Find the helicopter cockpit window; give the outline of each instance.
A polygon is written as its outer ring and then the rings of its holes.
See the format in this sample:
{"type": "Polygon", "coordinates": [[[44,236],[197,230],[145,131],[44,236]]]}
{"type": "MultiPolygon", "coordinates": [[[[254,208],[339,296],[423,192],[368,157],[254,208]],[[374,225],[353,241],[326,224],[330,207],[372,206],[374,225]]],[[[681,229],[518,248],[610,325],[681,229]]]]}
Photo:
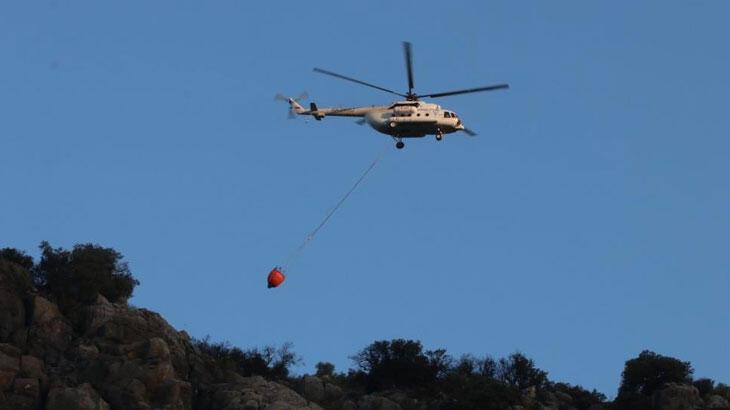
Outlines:
{"type": "Polygon", "coordinates": [[[444,112],[444,118],[451,118],[451,116],[449,112],[444,112]]]}

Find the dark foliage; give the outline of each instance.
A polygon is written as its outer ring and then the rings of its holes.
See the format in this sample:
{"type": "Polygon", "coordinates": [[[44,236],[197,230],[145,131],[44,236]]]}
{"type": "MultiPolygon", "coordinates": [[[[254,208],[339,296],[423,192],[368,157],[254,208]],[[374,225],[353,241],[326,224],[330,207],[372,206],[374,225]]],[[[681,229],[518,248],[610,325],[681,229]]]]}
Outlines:
{"type": "Polygon", "coordinates": [[[195,344],[203,353],[208,355],[223,369],[234,371],[245,377],[256,375],[279,380],[285,379],[289,376],[290,368],[302,360],[292,351],[293,344],[285,343],[278,349],[272,346],[266,346],[260,349],[256,348],[244,350],[234,346],[227,342],[211,342],[209,336],[201,340],[195,340],[195,344]]]}
{"type": "Polygon", "coordinates": [[[689,362],[684,362],[674,358],[661,355],[651,351],[645,350],[636,358],[627,361],[622,375],[622,381],[618,391],[618,395],[613,404],[613,408],[619,409],[648,410],[652,408],[652,394],[663,387],[667,383],[673,383],[688,384],[692,383],[692,376],[693,370],[689,362]]]}
{"type": "Polygon", "coordinates": [[[533,386],[539,389],[545,386],[547,382],[547,373],[537,368],[532,360],[519,353],[514,353],[508,357],[500,359],[497,365],[496,373],[497,379],[510,386],[512,386],[520,390],[533,386]]]}
{"type": "Polygon", "coordinates": [[[359,371],[364,375],[366,387],[369,391],[382,390],[393,388],[409,388],[414,387],[429,388],[433,386],[435,382],[445,375],[450,366],[451,359],[443,349],[424,352],[421,343],[417,341],[401,339],[396,339],[389,341],[376,341],[352,357],[359,371]]]}
{"type": "Polygon", "coordinates": [[[62,309],[66,309],[80,303],[84,304],[93,303],[98,293],[102,295],[112,302],[124,301],[132,295],[134,289],[139,283],[132,275],[126,263],[121,261],[123,256],[112,248],[106,248],[92,244],[77,244],[71,251],[60,248],[52,248],[45,240],[40,246],[42,253],[41,260],[34,268],[34,281],[37,287],[57,302],[62,309]]]}
{"type": "Polygon", "coordinates": [[[572,397],[572,406],[579,410],[588,410],[592,405],[604,403],[606,400],[606,396],[596,390],[589,391],[580,386],[575,386],[565,383],[555,383],[551,388],[551,390],[558,391],[565,393],[572,397]]]}
{"type": "Polygon", "coordinates": [[[318,362],[315,367],[316,369],[316,376],[321,377],[330,377],[334,376],[335,367],[333,363],[327,362],[318,362]]]}
{"type": "MultiPolygon", "coordinates": [[[[503,409],[521,403],[522,390],[528,387],[533,387],[539,391],[548,386],[547,373],[537,368],[532,360],[519,353],[496,361],[490,357],[478,358],[467,354],[455,360],[442,349],[424,351],[420,342],[411,340],[397,339],[389,341],[376,341],[352,357],[357,367],[348,374],[347,381],[350,386],[362,386],[364,391],[379,391],[397,389],[409,391],[411,396],[420,400],[437,400],[441,409],[503,409]]],[[[604,400],[597,391],[594,395],[579,388],[565,385],[565,389],[582,393],[581,402],[586,401],[592,404],[604,400]]]]}
{"type": "Polygon", "coordinates": [[[470,376],[455,373],[449,375],[443,383],[441,391],[448,400],[439,407],[446,409],[463,410],[470,409],[499,410],[510,408],[513,405],[519,404],[521,400],[521,395],[519,391],[513,387],[504,384],[492,378],[478,374],[474,374],[470,376]]]}
{"type": "Polygon", "coordinates": [[[474,376],[476,375],[491,378],[496,378],[497,363],[492,357],[478,358],[471,355],[463,355],[453,366],[450,373],[467,376],[474,376]]]}
{"type": "Polygon", "coordinates": [[[515,353],[507,357],[496,361],[490,357],[479,358],[469,355],[463,356],[449,368],[441,386],[443,393],[451,399],[441,407],[450,409],[503,409],[521,403],[522,391],[529,387],[534,387],[537,393],[548,384],[547,373],[537,368],[532,360],[519,353],[515,353]]]}
{"type": "Polygon", "coordinates": [[[706,378],[701,378],[696,380],[692,383],[698,390],[701,397],[704,397],[708,395],[713,393],[715,389],[715,383],[712,379],[706,378]]]}
{"type": "Polygon", "coordinates": [[[20,295],[25,295],[32,290],[33,286],[31,275],[29,271],[21,265],[13,261],[13,259],[7,259],[3,257],[0,257],[0,289],[5,289],[20,295]]]}
{"type": "Polygon", "coordinates": [[[9,262],[14,263],[26,270],[29,271],[33,268],[34,264],[33,258],[27,255],[22,251],[12,248],[4,248],[0,250],[0,259],[4,259],[9,262]]]}
{"type": "Polygon", "coordinates": [[[713,393],[722,397],[729,401],[730,401],[730,386],[727,385],[723,383],[718,383],[715,387],[713,391],[713,393]]]}
{"type": "Polygon", "coordinates": [[[665,356],[646,350],[636,358],[627,361],[622,375],[622,381],[619,390],[619,397],[637,393],[648,397],[665,384],[671,382],[688,384],[692,382],[692,376],[693,370],[689,362],[684,362],[674,358],[665,356]]]}
{"type": "Polygon", "coordinates": [[[497,370],[497,362],[490,357],[478,358],[471,355],[464,355],[456,362],[451,367],[441,386],[443,393],[451,399],[441,407],[448,409],[504,409],[520,402],[520,391],[499,381],[495,378],[497,370]]]}

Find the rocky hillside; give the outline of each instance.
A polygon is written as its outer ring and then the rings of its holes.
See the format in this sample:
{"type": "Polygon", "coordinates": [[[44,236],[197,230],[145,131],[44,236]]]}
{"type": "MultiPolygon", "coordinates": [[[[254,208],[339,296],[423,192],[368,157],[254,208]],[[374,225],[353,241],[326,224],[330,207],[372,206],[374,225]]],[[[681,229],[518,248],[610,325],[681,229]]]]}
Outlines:
{"type": "Polygon", "coordinates": [[[157,313],[129,306],[125,303],[111,303],[99,294],[93,304],[78,307],[63,315],[58,306],[37,293],[33,288],[18,286],[18,276],[23,274],[18,267],[0,259],[0,410],[38,409],[57,410],[82,409],[261,409],[320,409],[318,405],[311,403],[286,386],[265,380],[257,376],[245,378],[233,372],[222,372],[209,357],[202,354],[187,334],[172,327],[157,313]]]}
{"type": "MultiPolygon", "coordinates": [[[[174,329],[158,313],[128,305],[125,300],[133,288],[126,266],[117,264],[119,255],[102,248],[81,248],[78,254],[46,248],[43,260],[37,265],[29,258],[13,250],[0,250],[0,410],[207,409],[321,409],[416,410],[473,408],[523,410],[678,409],[729,409],[727,400],[713,384],[691,384],[689,363],[668,361],[669,369],[685,367],[678,383],[663,383],[656,389],[646,390],[645,375],[637,374],[638,383],[627,383],[623,401],[607,402],[598,392],[588,392],[579,387],[549,382],[546,374],[517,354],[511,358],[523,360],[519,366],[504,359],[501,379],[486,371],[495,362],[462,359],[458,364],[447,364],[445,351],[420,353],[420,344],[409,341],[376,342],[361,353],[371,359],[398,347],[417,347],[413,361],[419,363],[420,368],[399,367],[389,373],[387,363],[371,361],[368,372],[352,371],[348,374],[336,374],[331,367],[317,376],[281,377],[273,381],[224,363],[239,360],[244,352],[192,339],[186,332],[174,329]],[[120,278],[126,290],[120,293],[110,279],[120,278]],[[406,369],[423,381],[414,384],[405,376],[406,369]],[[85,271],[89,267],[110,271],[96,276],[85,271]],[[433,380],[422,379],[422,373],[433,371],[433,380]],[[97,288],[88,283],[89,278],[102,284],[97,288]],[[99,258],[99,249],[112,259],[99,258]]],[[[655,354],[650,360],[667,360],[655,354]]],[[[634,377],[626,370],[624,378],[634,377]]]]}

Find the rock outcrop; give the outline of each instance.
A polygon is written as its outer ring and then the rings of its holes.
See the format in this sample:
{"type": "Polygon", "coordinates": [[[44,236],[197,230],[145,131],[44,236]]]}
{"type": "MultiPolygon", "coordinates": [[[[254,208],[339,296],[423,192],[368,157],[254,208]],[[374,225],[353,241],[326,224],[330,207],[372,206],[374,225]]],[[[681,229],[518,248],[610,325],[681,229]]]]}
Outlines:
{"type": "Polygon", "coordinates": [[[704,403],[700,396],[698,389],[694,386],[674,383],[669,383],[663,388],[655,393],[653,399],[654,403],[653,405],[656,410],[701,410],[705,408],[704,403]]]}
{"type": "Polygon", "coordinates": [[[125,303],[111,303],[100,295],[93,304],[76,307],[62,313],[57,305],[28,287],[16,287],[18,268],[0,259],[0,388],[0,410],[112,410],[257,409],[321,409],[318,405],[302,397],[289,387],[258,377],[243,377],[235,373],[221,371],[212,359],[201,352],[186,333],[173,328],[157,313],[129,306],[125,303]]]}

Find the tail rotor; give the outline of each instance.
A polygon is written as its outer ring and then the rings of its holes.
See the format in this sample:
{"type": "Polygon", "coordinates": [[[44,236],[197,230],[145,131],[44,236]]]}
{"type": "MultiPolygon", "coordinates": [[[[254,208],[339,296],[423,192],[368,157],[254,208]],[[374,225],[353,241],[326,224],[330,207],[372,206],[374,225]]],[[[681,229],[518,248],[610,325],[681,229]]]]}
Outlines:
{"type": "Polygon", "coordinates": [[[288,118],[291,119],[297,118],[296,117],[299,112],[305,111],[303,107],[299,103],[299,101],[306,100],[308,97],[308,93],[305,91],[296,97],[287,97],[280,93],[277,93],[274,98],[275,101],[283,101],[288,103],[290,107],[288,111],[288,118]]]}

